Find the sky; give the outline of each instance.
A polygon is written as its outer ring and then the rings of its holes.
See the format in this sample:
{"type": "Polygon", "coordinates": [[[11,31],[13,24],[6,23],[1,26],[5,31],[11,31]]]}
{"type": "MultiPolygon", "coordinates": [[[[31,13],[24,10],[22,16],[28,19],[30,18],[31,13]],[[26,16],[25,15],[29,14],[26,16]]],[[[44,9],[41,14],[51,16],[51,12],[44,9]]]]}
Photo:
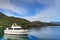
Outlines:
{"type": "Polygon", "coordinates": [[[0,12],[1,12],[8,16],[12,16],[26,19],[30,21],[36,21],[49,22],[59,22],[60,20],[60,0],[0,0],[0,12]]]}

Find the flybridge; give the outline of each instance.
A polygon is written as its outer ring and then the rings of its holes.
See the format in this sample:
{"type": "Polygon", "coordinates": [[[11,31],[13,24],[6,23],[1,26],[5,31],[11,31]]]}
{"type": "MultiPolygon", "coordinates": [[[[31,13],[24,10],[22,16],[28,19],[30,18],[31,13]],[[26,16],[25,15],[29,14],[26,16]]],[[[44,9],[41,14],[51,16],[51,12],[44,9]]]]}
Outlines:
{"type": "Polygon", "coordinates": [[[10,28],[23,28],[21,26],[17,26],[17,24],[15,23],[11,25],[13,26],[10,28]]]}

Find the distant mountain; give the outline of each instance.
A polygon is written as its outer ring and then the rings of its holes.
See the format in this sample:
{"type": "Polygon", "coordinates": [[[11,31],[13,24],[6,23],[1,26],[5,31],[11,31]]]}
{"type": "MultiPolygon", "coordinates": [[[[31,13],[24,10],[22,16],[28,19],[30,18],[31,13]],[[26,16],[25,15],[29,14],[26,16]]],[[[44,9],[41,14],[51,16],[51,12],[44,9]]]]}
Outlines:
{"type": "Polygon", "coordinates": [[[60,26],[60,25],[50,22],[52,23],[50,23],[38,21],[34,21],[32,22],[34,25],[43,26],[60,26]]]}
{"type": "Polygon", "coordinates": [[[52,22],[50,23],[56,24],[60,24],[60,22],[52,22]]]}

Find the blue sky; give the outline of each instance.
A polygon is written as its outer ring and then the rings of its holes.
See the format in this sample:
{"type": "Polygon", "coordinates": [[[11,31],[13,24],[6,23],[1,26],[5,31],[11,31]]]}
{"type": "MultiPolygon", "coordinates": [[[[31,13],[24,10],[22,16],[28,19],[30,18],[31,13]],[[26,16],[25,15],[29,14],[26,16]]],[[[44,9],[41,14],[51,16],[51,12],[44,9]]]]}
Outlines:
{"type": "Polygon", "coordinates": [[[30,21],[40,21],[47,22],[56,21],[60,21],[60,0],[0,0],[0,11],[9,16],[12,16],[26,19],[30,21]]]}

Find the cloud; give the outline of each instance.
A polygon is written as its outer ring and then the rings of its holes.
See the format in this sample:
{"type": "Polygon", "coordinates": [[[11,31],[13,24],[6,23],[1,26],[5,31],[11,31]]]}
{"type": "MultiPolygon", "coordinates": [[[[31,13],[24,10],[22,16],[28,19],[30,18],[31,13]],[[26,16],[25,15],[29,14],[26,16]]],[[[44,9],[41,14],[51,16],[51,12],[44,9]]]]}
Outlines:
{"type": "MultiPolygon", "coordinates": [[[[10,0],[0,0],[0,8],[7,11],[9,14],[8,10],[10,10],[20,15],[26,15],[28,12],[29,11],[25,8],[19,6],[15,6],[17,5],[11,3],[10,0]]],[[[12,15],[12,14],[11,13],[11,15],[12,15]]]]}
{"type": "Polygon", "coordinates": [[[54,6],[55,4],[55,0],[39,0],[36,2],[46,5],[48,7],[54,6]]]}
{"type": "Polygon", "coordinates": [[[59,17],[60,19],[60,0],[0,0],[0,8],[4,10],[2,12],[6,13],[5,14],[10,16],[21,17],[21,15],[23,15],[23,19],[24,18],[31,21],[41,21],[48,22],[53,21],[57,19],[57,21],[59,17]]]}
{"type": "Polygon", "coordinates": [[[39,0],[39,2],[45,5],[46,5],[46,9],[45,9],[41,11],[38,9],[38,11],[37,10],[36,15],[29,17],[27,17],[25,18],[31,21],[40,21],[47,22],[54,21],[54,19],[55,21],[59,20],[58,18],[60,18],[60,1],[58,0],[53,0],[53,3],[52,0],[39,0]],[[38,12],[39,10],[41,12],[38,12]],[[53,4],[53,5],[52,6],[52,4],[53,4]],[[58,19],[56,20],[55,19],[56,19],[58,19]]]}
{"type": "Polygon", "coordinates": [[[52,9],[49,9],[47,10],[47,9],[43,10],[42,12],[38,12],[38,13],[36,13],[36,15],[33,16],[28,18],[26,17],[27,19],[31,21],[44,21],[44,22],[47,22],[50,21],[56,17],[57,17],[57,14],[55,13],[56,12],[56,10],[54,10],[54,9],[52,10],[52,9]],[[54,10],[54,11],[53,11],[54,10]]]}

